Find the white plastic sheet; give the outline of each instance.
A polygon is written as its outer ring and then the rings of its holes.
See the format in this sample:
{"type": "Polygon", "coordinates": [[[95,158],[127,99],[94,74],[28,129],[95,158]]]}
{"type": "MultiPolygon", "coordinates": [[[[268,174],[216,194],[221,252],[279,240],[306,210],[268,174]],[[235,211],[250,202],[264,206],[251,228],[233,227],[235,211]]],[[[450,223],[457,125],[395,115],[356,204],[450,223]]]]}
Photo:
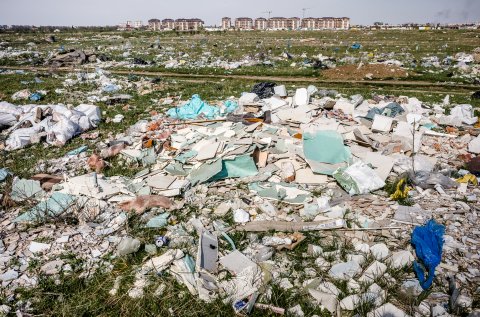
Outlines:
{"type": "Polygon", "coordinates": [[[371,192],[379,189],[385,186],[385,182],[380,178],[374,170],[367,165],[361,161],[357,161],[357,162],[350,166],[346,168],[341,168],[336,171],[333,175],[334,177],[347,192],[351,195],[356,195],[367,194],[371,192]]]}
{"type": "Polygon", "coordinates": [[[6,150],[16,150],[31,144],[35,138],[38,140],[38,134],[42,132],[46,133],[47,137],[47,143],[62,146],[73,137],[90,129],[97,127],[101,119],[101,112],[98,106],[82,104],[73,109],[69,109],[63,105],[27,105],[19,107],[3,102],[0,105],[0,126],[4,121],[13,126],[6,141],[6,150]],[[36,115],[39,108],[46,117],[40,123],[36,119],[36,115]],[[20,128],[21,124],[29,122],[32,126],[28,128],[20,128]],[[14,115],[15,121],[12,120],[14,115]]]}

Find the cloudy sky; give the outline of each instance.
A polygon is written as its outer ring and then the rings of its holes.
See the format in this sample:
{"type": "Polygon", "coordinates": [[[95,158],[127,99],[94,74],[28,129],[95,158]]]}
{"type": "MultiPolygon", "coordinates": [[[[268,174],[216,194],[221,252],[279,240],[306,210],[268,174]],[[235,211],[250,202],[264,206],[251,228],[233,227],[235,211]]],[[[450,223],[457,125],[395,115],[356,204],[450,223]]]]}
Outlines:
{"type": "Polygon", "coordinates": [[[174,0],[16,0],[0,0],[0,24],[33,25],[114,25],[127,20],[141,20],[145,22],[151,18],[185,18],[198,17],[203,19],[207,25],[218,25],[222,16],[238,17],[242,16],[257,17],[262,16],[269,17],[267,11],[272,11],[272,16],[303,17],[302,8],[309,8],[306,12],[306,16],[322,17],[320,16],[350,17],[353,24],[370,24],[377,21],[392,23],[421,22],[433,22],[437,23],[452,22],[465,22],[480,21],[480,0],[294,0],[174,0]]]}

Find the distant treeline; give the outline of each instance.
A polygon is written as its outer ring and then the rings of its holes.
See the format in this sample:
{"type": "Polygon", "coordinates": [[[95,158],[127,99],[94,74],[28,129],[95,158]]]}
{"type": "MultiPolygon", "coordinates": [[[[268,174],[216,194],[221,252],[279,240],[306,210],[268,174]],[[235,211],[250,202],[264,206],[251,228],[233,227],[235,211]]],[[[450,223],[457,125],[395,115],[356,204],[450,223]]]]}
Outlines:
{"type": "Polygon", "coordinates": [[[17,32],[15,33],[22,32],[27,33],[31,32],[48,33],[56,31],[55,30],[72,32],[79,31],[77,32],[88,31],[103,32],[110,31],[114,31],[119,27],[115,26],[42,26],[20,25],[10,25],[12,26],[4,25],[0,25],[0,32],[4,33],[9,32],[17,32]]]}

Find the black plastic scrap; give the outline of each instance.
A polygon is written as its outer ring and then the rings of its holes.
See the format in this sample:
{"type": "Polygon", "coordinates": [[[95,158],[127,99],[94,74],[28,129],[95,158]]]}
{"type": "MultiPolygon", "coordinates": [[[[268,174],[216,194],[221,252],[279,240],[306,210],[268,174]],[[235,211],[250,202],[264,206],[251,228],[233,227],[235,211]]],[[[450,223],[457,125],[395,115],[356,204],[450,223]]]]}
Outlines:
{"type": "Polygon", "coordinates": [[[254,85],[251,91],[251,93],[255,93],[261,99],[269,98],[273,96],[274,94],[274,88],[276,85],[276,83],[270,82],[262,82],[254,85]]]}
{"type": "Polygon", "coordinates": [[[148,62],[140,58],[134,58],[133,63],[137,65],[148,65],[148,62]]]}
{"type": "Polygon", "coordinates": [[[328,69],[328,66],[323,63],[321,62],[323,61],[318,60],[314,60],[314,61],[312,65],[313,68],[317,70],[318,69],[328,69]]]}

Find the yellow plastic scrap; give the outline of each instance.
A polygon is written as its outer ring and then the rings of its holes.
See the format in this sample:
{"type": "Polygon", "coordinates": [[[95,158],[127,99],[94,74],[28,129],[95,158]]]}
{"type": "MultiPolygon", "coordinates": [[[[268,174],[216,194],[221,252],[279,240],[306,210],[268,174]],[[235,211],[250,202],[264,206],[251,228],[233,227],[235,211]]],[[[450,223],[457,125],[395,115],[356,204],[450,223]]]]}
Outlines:
{"type": "Polygon", "coordinates": [[[397,183],[396,190],[391,196],[390,195],[391,199],[396,200],[404,199],[408,198],[408,194],[411,189],[413,189],[408,186],[407,187],[406,179],[402,179],[397,183]]]}
{"type": "Polygon", "coordinates": [[[477,122],[474,126],[474,128],[478,128],[476,129],[480,128],[480,117],[477,122]]]}
{"type": "Polygon", "coordinates": [[[471,174],[467,174],[462,177],[456,180],[459,183],[470,183],[475,186],[478,186],[478,181],[475,175],[471,174]]]}

